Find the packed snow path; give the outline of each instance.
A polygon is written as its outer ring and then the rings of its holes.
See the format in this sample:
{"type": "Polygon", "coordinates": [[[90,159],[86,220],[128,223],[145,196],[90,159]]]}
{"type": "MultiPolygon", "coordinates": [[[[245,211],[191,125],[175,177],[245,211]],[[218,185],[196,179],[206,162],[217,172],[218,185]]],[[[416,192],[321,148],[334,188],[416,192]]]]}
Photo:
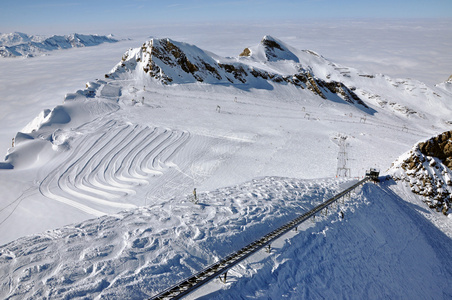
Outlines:
{"type": "MultiPolygon", "coordinates": [[[[115,200],[128,195],[136,194],[134,187],[139,185],[148,184],[148,177],[161,175],[167,167],[170,160],[185,143],[190,136],[187,132],[129,124],[121,124],[116,121],[111,120],[100,125],[95,133],[85,135],[77,141],[77,144],[65,160],[46,176],[39,186],[40,193],[46,197],[72,206],[85,212],[97,216],[104,215],[103,207],[112,207],[122,209],[128,209],[137,207],[133,204],[117,202],[115,200]]],[[[94,125],[90,123],[77,129],[79,134],[84,131],[86,127],[90,128],[94,125]]]]}
{"type": "Polygon", "coordinates": [[[289,222],[258,239],[239,250],[229,255],[220,261],[213,264],[205,268],[201,271],[171,287],[151,298],[152,300],[173,299],[178,299],[190,293],[201,286],[220,275],[224,273],[224,277],[223,281],[226,282],[227,271],[245,259],[258,251],[268,245],[268,250],[270,250],[271,243],[293,229],[298,227],[302,223],[315,215],[325,209],[327,210],[330,205],[348,194],[369,180],[371,178],[367,177],[353,185],[335,196],[289,222]]]}

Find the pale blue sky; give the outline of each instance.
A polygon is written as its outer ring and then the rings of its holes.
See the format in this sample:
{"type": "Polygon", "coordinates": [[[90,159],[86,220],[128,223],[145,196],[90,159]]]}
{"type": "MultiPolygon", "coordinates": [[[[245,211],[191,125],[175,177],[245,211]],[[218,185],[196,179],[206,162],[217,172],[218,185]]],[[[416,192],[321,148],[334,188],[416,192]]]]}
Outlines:
{"type": "Polygon", "coordinates": [[[0,0],[0,32],[22,31],[37,34],[40,30],[49,31],[72,32],[87,28],[98,26],[103,27],[110,26],[119,27],[123,24],[128,26],[133,25],[150,25],[158,23],[212,22],[216,21],[225,22],[269,21],[273,22],[283,20],[297,21],[311,19],[352,18],[452,18],[452,0],[315,0],[242,0],[238,1],[188,0],[91,0],[29,0],[13,1],[0,0]]]}

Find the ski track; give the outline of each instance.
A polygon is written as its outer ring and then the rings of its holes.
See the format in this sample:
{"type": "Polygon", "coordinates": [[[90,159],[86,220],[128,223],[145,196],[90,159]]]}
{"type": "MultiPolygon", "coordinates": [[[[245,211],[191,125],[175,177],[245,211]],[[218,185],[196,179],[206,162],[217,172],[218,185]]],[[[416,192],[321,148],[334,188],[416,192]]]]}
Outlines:
{"type": "Polygon", "coordinates": [[[97,121],[84,125],[77,129],[83,135],[77,140],[71,155],[53,169],[42,181],[39,188],[41,194],[48,198],[67,204],[94,216],[100,216],[106,214],[105,208],[128,209],[135,208],[137,205],[121,202],[122,197],[136,194],[135,187],[149,184],[148,177],[161,175],[172,165],[171,159],[186,143],[190,137],[190,133],[183,131],[176,131],[164,128],[153,128],[110,120],[101,124],[97,121]]]}

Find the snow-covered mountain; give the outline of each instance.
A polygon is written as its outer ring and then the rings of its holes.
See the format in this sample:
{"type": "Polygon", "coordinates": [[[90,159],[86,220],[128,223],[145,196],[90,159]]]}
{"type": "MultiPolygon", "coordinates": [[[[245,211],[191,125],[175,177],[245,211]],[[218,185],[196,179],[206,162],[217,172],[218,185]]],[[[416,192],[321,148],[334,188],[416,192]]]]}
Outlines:
{"type": "Polygon", "coordinates": [[[9,47],[32,42],[37,42],[37,43],[41,42],[47,38],[44,36],[40,36],[30,35],[23,33],[19,32],[16,32],[12,33],[8,33],[0,34],[0,46],[7,46],[9,47]]]}
{"type": "Polygon", "coordinates": [[[22,33],[15,32],[10,34],[0,34],[0,56],[5,57],[28,56],[42,55],[44,53],[55,50],[72,48],[77,47],[82,47],[95,46],[106,42],[111,43],[119,41],[112,36],[86,35],[74,33],[75,34],[60,36],[56,35],[46,38],[42,36],[33,36],[22,33]]]}
{"type": "MultiPolygon", "coordinates": [[[[257,46],[245,49],[238,57],[232,58],[219,57],[195,46],[166,39],[153,39],[143,44],[141,48],[131,49],[124,54],[121,61],[110,73],[106,74],[106,78],[142,78],[144,73],[164,84],[183,84],[199,82],[214,84],[231,85],[244,89],[273,89],[272,83],[294,86],[309,90],[322,98],[340,102],[345,101],[356,105],[367,113],[372,113],[376,110],[367,110],[369,102],[383,108],[408,116],[425,117],[421,112],[427,111],[432,114],[438,115],[437,105],[444,106],[441,96],[421,82],[407,79],[395,80],[380,74],[367,74],[354,69],[342,66],[329,61],[315,52],[308,50],[303,51],[296,49],[273,37],[265,36],[257,46]],[[428,101],[428,108],[423,101],[419,101],[419,96],[428,101]],[[393,93],[397,94],[397,102],[393,97],[393,93]]],[[[446,119],[450,117],[446,114],[439,114],[446,119]]]]}
{"type": "MultiPolygon", "coordinates": [[[[135,103],[145,101],[136,97],[137,92],[142,93],[137,87],[151,85],[156,89],[171,85],[172,90],[177,90],[176,86],[186,86],[196,89],[207,87],[219,89],[231,87],[238,93],[248,92],[251,96],[253,90],[261,90],[272,95],[293,97],[293,93],[312,99],[317,103],[320,99],[331,105],[343,104],[346,114],[357,109],[360,114],[359,122],[365,123],[368,117],[385,112],[404,118],[403,125],[393,125],[403,130],[425,130],[425,123],[441,126],[450,125],[450,104],[447,100],[448,95],[443,93],[441,89],[433,90],[418,82],[410,80],[394,80],[383,75],[369,75],[350,68],[340,66],[327,60],[314,52],[297,50],[274,38],[265,36],[259,45],[246,49],[237,58],[222,58],[191,45],[166,39],[152,39],[139,48],[128,50],[111,72],[105,75],[106,79],[87,83],[85,89],[66,95],[67,103],[50,110],[45,110],[15,137],[15,145],[38,138],[53,143],[57,142],[56,131],[71,126],[95,119],[102,115],[119,109],[118,100],[128,99],[135,103]],[[88,111],[83,118],[77,111],[88,111]],[[404,124],[413,121],[409,126],[404,124]]],[[[6,157],[6,165],[19,166],[22,159],[18,159],[20,149],[16,147],[6,157]]]]}
{"type": "MultiPolygon", "coordinates": [[[[52,299],[93,298],[142,299],[150,296],[270,231],[329,197],[363,176],[369,167],[380,168],[383,174],[397,158],[414,144],[448,130],[451,126],[452,96],[440,87],[429,87],[415,80],[391,78],[381,74],[371,74],[335,63],[312,51],[296,49],[274,37],[266,36],[257,45],[248,47],[237,57],[221,57],[192,45],[167,39],[151,39],[138,48],[126,51],[121,60],[104,78],[86,84],[85,89],[67,94],[63,104],[43,111],[17,134],[0,167],[0,184],[5,189],[0,210],[1,243],[8,243],[0,248],[0,281],[2,297],[16,299],[39,297],[52,299]],[[193,188],[198,190],[200,204],[191,203],[193,188]]],[[[448,284],[452,275],[445,262],[450,255],[452,231],[449,217],[423,208],[422,198],[389,180],[378,186],[369,183],[356,192],[349,201],[333,208],[327,217],[316,217],[317,223],[301,228],[298,234],[275,245],[274,255],[262,254],[231,271],[232,282],[221,286],[214,282],[194,297],[235,299],[239,297],[340,298],[428,298],[449,297],[452,293],[448,284]],[[339,211],[345,212],[345,220],[338,216],[339,211]]]]}
{"type": "Polygon", "coordinates": [[[142,48],[132,49],[125,53],[120,63],[105,77],[110,78],[122,78],[122,73],[140,73],[144,72],[150,76],[165,84],[176,84],[200,82],[215,84],[231,85],[240,86],[245,89],[252,88],[271,89],[269,82],[294,85],[303,89],[307,89],[325,99],[338,100],[361,105],[364,110],[369,107],[349,88],[340,82],[332,80],[327,81],[313,76],[313,71],[310,66],[312,62],[323,65],[327,63],[323,58],[311,51],[298,51],[278,40],[269,36],[265,36],[259,45],[251,50],[246,48],[239,58],[223,58],[207,53],[195,46],[166,39],[153,39],[143,44],[142,48]],[[267,62],[271,62],[271,66],[266,66],[267,62]]]}

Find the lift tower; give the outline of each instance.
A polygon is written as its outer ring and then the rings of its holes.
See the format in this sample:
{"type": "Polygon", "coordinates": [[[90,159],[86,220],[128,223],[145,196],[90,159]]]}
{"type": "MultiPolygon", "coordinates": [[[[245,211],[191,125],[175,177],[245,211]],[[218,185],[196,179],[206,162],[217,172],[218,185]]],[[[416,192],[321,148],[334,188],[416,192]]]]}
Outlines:
{"type": "Polygon", "coordinates": [[[350,172],[350,168],[347,166],[348,156],[347,151],[347,147],[348,145],[346,140],[348,136],[340,136],[339,141],[339,151],[338,158],[337,171],[336,176],[339,177],[349,177],[351,176],[350,172]]]}

